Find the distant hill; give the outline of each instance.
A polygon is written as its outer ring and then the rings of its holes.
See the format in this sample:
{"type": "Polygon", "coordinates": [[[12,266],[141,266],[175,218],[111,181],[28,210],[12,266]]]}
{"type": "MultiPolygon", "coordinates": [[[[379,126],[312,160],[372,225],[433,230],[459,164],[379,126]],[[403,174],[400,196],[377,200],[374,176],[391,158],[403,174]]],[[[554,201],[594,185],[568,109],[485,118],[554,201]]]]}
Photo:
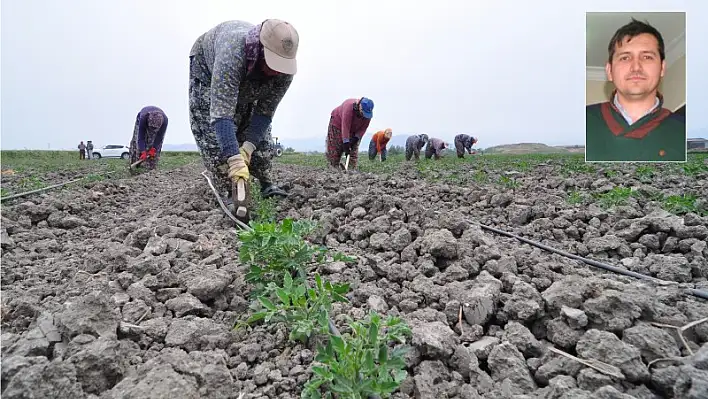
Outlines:
{"type": "Polygon", "coordinates": [[[550,146],[539,143],[519,143],[515,144],[502,145],[486,148],[483,152],[491,154],[553,154],[576,153],[584,153],[584,146],[550,146]]]}

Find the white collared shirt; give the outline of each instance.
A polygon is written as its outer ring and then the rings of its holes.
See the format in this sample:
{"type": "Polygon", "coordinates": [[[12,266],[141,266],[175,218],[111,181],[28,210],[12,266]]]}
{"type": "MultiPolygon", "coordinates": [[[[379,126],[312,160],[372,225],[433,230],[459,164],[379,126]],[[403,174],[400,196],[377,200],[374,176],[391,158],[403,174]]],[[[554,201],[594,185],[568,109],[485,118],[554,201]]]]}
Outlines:
{"type": "MultiPolygon", "coordinates": [[[[631,125],[635,122],[627,113],[618,100],[618,95],[616,92],[613,101],[614,104],[629,125],[631,125]]],[[[660,102],[659,98],[657,96],[656,98],[654,106],[647,111],[641,116],[636,120],[638,120],[655,110],[659,106],[660,102]]]]}

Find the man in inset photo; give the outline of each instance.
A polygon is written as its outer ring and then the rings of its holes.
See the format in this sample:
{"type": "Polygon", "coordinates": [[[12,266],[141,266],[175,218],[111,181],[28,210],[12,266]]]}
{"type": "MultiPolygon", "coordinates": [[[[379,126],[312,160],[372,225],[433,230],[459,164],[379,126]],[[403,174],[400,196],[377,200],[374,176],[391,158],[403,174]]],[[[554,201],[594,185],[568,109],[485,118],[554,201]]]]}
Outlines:
{"type": "Polygon", "coordinates": [[[660,32],[649,24],[632,18],[631,22],[619,28],[609,42],[608,51],[609,55],[605,67],[606,78],[615,87],[608,101],[586,106],[586,161],[686,161],[686,136],[685,115],[674,113],[664,107],[664,98],[658,89],[666,71],[665,43],[660,32]]]}

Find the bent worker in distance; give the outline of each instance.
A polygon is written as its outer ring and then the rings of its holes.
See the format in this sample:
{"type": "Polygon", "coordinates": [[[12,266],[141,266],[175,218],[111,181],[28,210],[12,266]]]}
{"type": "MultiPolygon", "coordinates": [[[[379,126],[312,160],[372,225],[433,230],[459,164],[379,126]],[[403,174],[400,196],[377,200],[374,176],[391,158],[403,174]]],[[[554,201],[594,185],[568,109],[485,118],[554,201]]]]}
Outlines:
{"type": "Polygon", "coordinates": [[[420,134],[418,135],[412,135],[407,138],[406,142],[405,153],[405,157],[406,161],[410,161],[414,157],[417,162],[420,157],[420,153],[422,148],[427,144],[429,138],[427,134],[420,134]]]}
{"type": "Polygon", "coordinates": [[[456,152],[458,158],[463,158],[466,150],[469,154],[473,154],[472,149],[473,145],[477,143],[477,139],[476,138],[466,134],[457,134],[454,139],[454,144],[456,152]]]}
{"type": "Polygon", "coordinates": [[[130,159],[130,165],[135,164],[137,161],[142,160],[141,164],[137,165],[135,169],[143,169],[152,170],[157,167],[168,123],[168,119],[164,111],[160,108],[156,106],[146,106],[138,112],[135,123],[134,130],[129,149],[130,159]]]}
{"type": "Polygon", "coordinates": [[[377,132],[373,135],[369,145],[368,154],[370,160],[373,161],[378,154],[381,163],[386,160],[388,151],[387,150],[387,145],[390,140],[392,136],[392,129],[388,128],[377,132]]]}
{"type": "Polygon", "coordinates": [[[447,144],[443,140],[436,138],[432,138],[428,141],[425,153],[425,158],[430,160],[433,156],[435,160],[441,159],[443,150],[447,148],[447,144]]]}
{"type": "Polygon", "coordinates": [[[326,141],[326,150],[325,155],[331,167],[339,168],[342,167],[341,160],[342,155],[349,156],[349,169],[356,169],[358,165],[358,159],[359,145],[368,128],[373,115],[374,102],[366,96],[358,99],[352,98],[346,100],[332,111],[331,114],[326,141]]]}

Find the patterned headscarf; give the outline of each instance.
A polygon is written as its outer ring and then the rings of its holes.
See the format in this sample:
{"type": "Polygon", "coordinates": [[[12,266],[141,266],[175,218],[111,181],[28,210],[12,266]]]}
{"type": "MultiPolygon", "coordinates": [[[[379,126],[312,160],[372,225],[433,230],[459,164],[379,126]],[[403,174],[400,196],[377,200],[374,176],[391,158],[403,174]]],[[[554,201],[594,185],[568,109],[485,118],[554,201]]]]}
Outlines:
{"type": "Polygon", "coordinates": [[[258,24],[249,30],[246,37],[245,44],[245,54],[247,69],[247,73],[251,73],[257,64],[258,60],[264,57],[263,50],[263,46],[260,41],[260,33],[262,24],[258,24]]]}
{"type": "Polygon", "coordinates": [[[164,119],[162,113],[156,112],[149,112],[147,120],[147,124],[148,128],[154,131],[156,131],[160,129],[164,121],[164,119]]]}

